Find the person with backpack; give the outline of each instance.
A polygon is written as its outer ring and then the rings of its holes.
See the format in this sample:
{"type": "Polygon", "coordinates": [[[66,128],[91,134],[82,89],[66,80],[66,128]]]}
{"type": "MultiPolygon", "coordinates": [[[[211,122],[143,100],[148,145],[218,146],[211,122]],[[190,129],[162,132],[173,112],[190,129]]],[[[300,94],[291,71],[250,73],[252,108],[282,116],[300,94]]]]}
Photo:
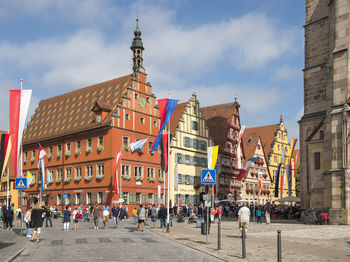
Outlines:
{"type": "Polygon", "coordinates": [[[36,198],[34,198],[33,203],[34,203],[32,208],[31,219],[31,227],[35,229],[34,230],[31,240],[31,241],[35,241],[35,236],[37,242],[41,241],[39,240],[41,232],[41,229],[43,225],[43,219],[44,211],[40,205],[38,199],[36,198]]]}
{"type": "Polygon", "coordinates": [[[77,207],[75,207],[75,209],[72,214],[73,221],[74,227],[73,231],[74,230],[78,230],[78,226],[79,216],[80,214],[77,207]]]}
{"type": "Polygon", "coordinates": [[[69,225],[70,221],[71,213],[68,206],[66,206],[64,211],[63,214],[64,229],[65,231],[69,231],[69,225]]]}
{"type": "Polygon", "coordinates": [[[262,213],[260,207],[259,207],[256,212],[257,222],[258,225],[259,223],[259,221],[261,225],[262,223],[262,213]]]}
{"type": "Polygon", "coordinates": [[[14,212],[12,208],[8,208],[6,211],[5,216],[5,226],[7,230],[12,230],[14,216],[14,212]]]}

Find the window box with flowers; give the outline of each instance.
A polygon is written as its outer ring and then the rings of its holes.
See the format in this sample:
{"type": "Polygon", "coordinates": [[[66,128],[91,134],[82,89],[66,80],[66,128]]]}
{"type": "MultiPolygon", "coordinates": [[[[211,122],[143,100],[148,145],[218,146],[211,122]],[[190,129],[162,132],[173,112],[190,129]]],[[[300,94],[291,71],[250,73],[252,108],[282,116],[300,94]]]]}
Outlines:
{"type": "Polygon", "coordinates": [[[266,190],[266,194],[270,195],[269,194],[271,193],[270,190],[266,190]]]}
{"type": "Polygon", "coordinates": [[[96,179],[98,180],[102,180],[104,177],[104,175],[96,175],[96,179]]]}
{"type": "Polygon", "coordinates": [[[194,184],[194,189],[198,189],[202,186],[200,184],[194,184]]]}
{"type": "Polygon", "coordinates": [[[55,183],[57,184],[61,183],[62,179],[60,178],[56,178],[55,183]]]}
{"type": "Polygon", "coordinates": [[[122,175],[122,179],[127,180],[127,181],[131,180],[131,176],[129,175],[122,175]]]}
{"type": "Polygon", "coordinates": [[[48,154],[48,159],[51,160],[52,158],[53,157],[51,153],[48,154]]]}
{"type": "Polygon", "coordinates": [[[85,178],[85,181],[91,181],[92,180],[92,176],[85,176],[84,180],[85,178]]]}
{"type": "Polygon", "coordinates": [[[136,152],[140,155],[142,155],[143,151],[142,153],[142,148],[139,148],[134,151],[135,152],[136,152]]]}
{"type": "Polygon", "coordinates": [[[60,158],[62,154],[60,153],[62,152],[57,152],[57,158],[60,158]]]}
{"type": "Polygon", "coordinates": [[[74,181],[78,182],[76,181],[81,181],[81,176],[77,176],[74,178],[74,181]]]}
{"type": "Polygon", "coordinates": [[[23,161],[25,166],[26,163],[27,165],[27,159],[26,159],[23,161]]]}
{"type": "Polygon", "coordinates": [[[129,146],[127,145],[123,145],[123,150],[128,151],[129,150],[129,146]]]}
{"type": "Polygon", "coordinates": [[[100,152],[104,149],[104,146],[102,145],[98,145],[97,147],[97,151],[100,152]]]}
{"type": "Polygon", "coordinates": [[[252,193],[253,191],[253,189],[246,189],[247,194],[248,193],[252,193]]]}
{"type": "Polygon", "coordinates": [[[86,153],[90,153],[92,151],[91,147],[87,147],[86,149],[86,153]]]}
{"type": "Polygon", "coordinates": [[[148,182],[155,182],[155,178],[153,177],[149,177],[147,178],[148,182]]]}
{"type": "Polygon", "coordinates": [[[263,176],[265,179],[269,176],[267,174],[263,174],[263,176]]]}
{"type": "Polygon", "coordinates": [[[65,183],[70,183],[71,182],[71,178],[70,177],[66,177],[64,180],[65,183]]]}
{"type": "Polygon", "coordinates": [[[66,153],[65,151],[65,156],[68,157],[72,154],[70,153],[72,152],[68,151],[66,153]]]}
{"type": "Polygon", "coordinates": [[[136,176],[135,179],[137,181],[141,181],[142,182],[144,178],[141,176],[136,176]]]}
{"type": "Polygon", "coordinates": [[[164,179],[162,178],[158,178],[158,181],[162,183],[164,182],[164,179]]]}
{"type": "Polygon", "coordinates": [[[80,155],[81,151],[80,149],[76,149],[75,152],[76,157],[77,156],[80,155]]]}
{"type": "Polygon", "coordinates": [[[32,163],[35,162],[35,157],[32,157],[31,160],[32,163]]]}

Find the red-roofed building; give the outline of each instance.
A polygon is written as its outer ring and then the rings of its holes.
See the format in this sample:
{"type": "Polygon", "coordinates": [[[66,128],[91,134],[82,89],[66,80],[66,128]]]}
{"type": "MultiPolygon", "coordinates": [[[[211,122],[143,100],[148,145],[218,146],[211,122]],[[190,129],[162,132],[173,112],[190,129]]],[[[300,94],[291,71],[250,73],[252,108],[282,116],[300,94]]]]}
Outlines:
{"type": "Polygon", "coordinates": [[[152,87],[147,80],[147,76],[143,67],[143,44],[141,38],[141,32],[137,26],[131,48],[133,56],[133,73],[125,76],[90,86],[41,101],[24,133],[23,142],[23,172],[30,171],[36,178],[26,192],[26,199],[40,195],[40,176],[37,167],[37,161],[39,142],[48,155],[44,157],[45,167],[52,173],[53,181],[45,187],[43,200],[50,206],[59,205],[88,205],[93,203],[110,205],[119,198],[124,199],[124,204],[129,205],[129,210],[140,204],[152,204],[157,202],[158,185],[161,185],[160,158],[159,153],[149,153],[150,145],[158,133],[160,120],[156,98],[152,92],[152,87]],[[113,163],[115,155],[121,150],[123,153],[118,170],[121,193],[114,192],[113,179],[113,163]],[[142,151],[132,153],[129,148],[129,144],[143,138],[149,138],[142,151]],[[68,193],[68,198],[63,199],[64,193],[68,193]]]}
{"type": "MultiPolygon", "coordinates": [[[[219,200],[227,199],[231,201],[235,201],[240,199],[241,186],[241,182],[235,179],[241,170],[236,167],[237,155],[236,157],[240,129],[241,131],[241,126],[239,114],[239,104],[236,100],[234,103],[223,104],[205,107],[201,109],[207,125],[209,129],[209,136],[213,139],[214,145],[219,145],[218,168],[216,183],[216,194],[219,200]]],[[[241,141],[241,151],[239,155],[241,156],[240,162],[244,160],[244,154],[241,141]]]]}

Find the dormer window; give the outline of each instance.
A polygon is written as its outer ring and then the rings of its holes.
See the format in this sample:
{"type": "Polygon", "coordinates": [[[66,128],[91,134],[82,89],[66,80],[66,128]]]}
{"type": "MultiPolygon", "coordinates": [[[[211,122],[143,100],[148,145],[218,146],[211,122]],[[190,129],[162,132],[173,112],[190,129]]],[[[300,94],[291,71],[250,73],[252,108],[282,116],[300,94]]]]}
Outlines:
{"type": "Polygon", "coordinates": [[[102,118],[101,114],[97,114],[96,118],[96,122],[99,123],[101,122],[102,118]]]}

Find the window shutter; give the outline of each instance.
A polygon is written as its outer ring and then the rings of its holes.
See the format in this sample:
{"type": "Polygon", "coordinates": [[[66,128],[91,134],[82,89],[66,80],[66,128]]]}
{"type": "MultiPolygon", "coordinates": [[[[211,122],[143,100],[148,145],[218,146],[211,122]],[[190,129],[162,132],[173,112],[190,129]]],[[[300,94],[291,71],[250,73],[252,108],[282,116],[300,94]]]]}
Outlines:
{"type": "Polygon", "coordinates": [[[86,204],[86,193],[82,193],[82,204],[86,204]]]}
{"type": "Polygon", "coordinates": [[[181,184],[185,184],[186,177],[184,176],[186,175],[182,175],[181,180],[182,178],[181,184]]]}
{"type": "Polygon", "coordinates": [[[54,195],[54,204],[56,207],[57,203],[57,195],[54,195]]]}
{"type": "Polygon", "coordinates": [[[97,203],[97,192],[94,192],[93,195],[93,199],[94,201],[92,202],[97,203]]]}
{"type": "Polygon", "coordinates": [[[104,204],[106,202],[105,199],[105,192],[103,192],[102,195],[102,199],[101,203],[104,204]]]}
{"type": "Polygon", "coordinates": [[[79,202],[81,204],[83,204],[83,198],[82,200],[83,196],[84,193],[80,193],[80,197],[79,202]]]}
{"type": "Polygon", "coordinates": [[[194,144],[193,139],[189,138],[189,147],[191,147],[192,148],[194,144]]]}
{"type": "Polygon", "coordinates": [[[190,176],[190,185],[193,185],[194,183],[194,176],[190,176]]]}

